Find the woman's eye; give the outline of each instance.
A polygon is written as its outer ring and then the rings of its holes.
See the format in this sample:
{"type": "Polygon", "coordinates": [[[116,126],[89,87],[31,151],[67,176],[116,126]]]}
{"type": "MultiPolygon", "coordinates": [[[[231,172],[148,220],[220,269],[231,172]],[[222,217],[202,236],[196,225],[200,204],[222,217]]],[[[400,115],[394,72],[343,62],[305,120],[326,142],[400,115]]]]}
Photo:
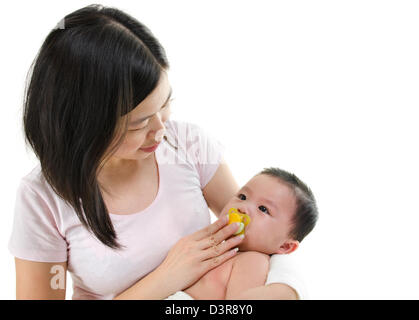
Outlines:
{"type": "MultiPolygon", "coordinates": [[[[138,131],[144,129],[148,126],[148,122],[145,126],[135,129],[129,131],[138,131]]],[[[169,106],[170,106],[170,102],[175,99],[173,98],[171,99],[170,99],[168,103],[161,108],[162,110],[169,106]]]]}
{"type": "Polygon", "coordinates": [[[145,126],[143,127],[131,130],[129,131],[138,131],[146,128],[148,126],[145,126]]]}
{"type": "Polygon", "coordinates": [[[160,109],[164,109],[170,106],[172,100],[174,100],[174,98],[172,98],[160,109]]]}
{"type": "Polygon", "coordinates": [[[243,194],[239,194],[238,197],[240,200],[246,200],[246,196],[243,194]]]}
{"type": "Polygon", "coordinates": [[[147,119],[146,122],[143,126],[136,129],[130,130],[131,131],[137,131],[142,130],[146,128],[147,128],[148,124],[149,121],[147,119]]]}
{"type": "Polygon", "coordinates": [[[263,206],[259,206],[259,209],[263,212],[269,214],[270,214],[268,209],[267,208],[263,206]]]}

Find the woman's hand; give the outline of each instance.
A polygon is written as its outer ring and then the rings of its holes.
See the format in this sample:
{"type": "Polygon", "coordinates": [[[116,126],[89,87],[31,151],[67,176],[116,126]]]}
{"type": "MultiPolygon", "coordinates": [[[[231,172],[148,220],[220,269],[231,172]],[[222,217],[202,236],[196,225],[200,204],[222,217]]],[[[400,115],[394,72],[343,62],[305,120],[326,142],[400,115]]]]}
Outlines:
{"type": "Polygon", "coordinates": [[[212,224],[192,234],[182,238],[174,245],[163,262],[156,269],[127,289],[113,298],[125,300],[130,299],[163,299],[176,292],[189,287],[197,281],[205,274],[209,271],[235,255],[237,251],[233,249],[239,245],[243,239],[238,236],[231,237],[239,228],[238,224],[226,225],[228,221],[225,215],[212,224]]]}
{"type": "Polygon", "coordinates": [[[167,256],[160,266],[156,270],[160,275],[160,279],[164,279],[165,283],[170,289],[172,293],[189,287],[209,271],[221,264],[235,255],[238,250],[232,249],[237,247],[243,239],[238,236],[230,237],[240,228],[238,223],[227,225],[228,220],[227,216],[223,216],[212,224],[192,234],[182,238],[172,247],[167,256]]]}

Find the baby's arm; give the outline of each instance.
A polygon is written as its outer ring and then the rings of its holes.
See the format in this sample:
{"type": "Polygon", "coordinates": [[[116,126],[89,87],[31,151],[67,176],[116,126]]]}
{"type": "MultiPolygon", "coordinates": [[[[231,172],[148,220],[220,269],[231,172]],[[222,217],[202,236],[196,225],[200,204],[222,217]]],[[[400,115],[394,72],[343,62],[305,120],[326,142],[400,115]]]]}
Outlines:
{"type": "MultiPolygon", "coordinates": [[[[249,296],[249,290],[259,287],[264,286],[265,284],[269,268],[269,255],[254,251],[247,251],[239,254],[234,262],[229,280],[227,284],[225,299],[237,300],[244,299],[249,296]]],[[[264,297],[253,296],[249,299],[264,299],[264,297]]]]}
{"type": "Polygon", "coordinates": [[[293,300],[298,299],[296,292],[292,288],[285,284],[281,283],[273,283],[265,286],[266,279],[269,269],[270,259],[269,255],[253,251],[240,253],[236,258],[233,265],[229,281],[227,286],[225,299],[234,300],[293,300]]]}

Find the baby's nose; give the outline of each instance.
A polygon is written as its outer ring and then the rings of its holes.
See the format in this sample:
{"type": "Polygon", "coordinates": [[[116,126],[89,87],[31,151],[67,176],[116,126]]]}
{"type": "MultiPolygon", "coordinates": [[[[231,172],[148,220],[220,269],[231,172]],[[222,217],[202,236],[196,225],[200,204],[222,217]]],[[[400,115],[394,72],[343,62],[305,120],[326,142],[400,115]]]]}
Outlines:
{"type": "Polygon", "coordinates": [[[251,218],[253,218],[253,216],[251,212],[251,209],[246,207],[240,206],[242,207],[237,207],[237,211],[242,214],[245,214],[251,218]]]}
{"type": "Polygon", "coordinates": [[[245,209],[244,211],[244,208],[237,208],[238,212],[245,214],[248,214],[245,209]]]}

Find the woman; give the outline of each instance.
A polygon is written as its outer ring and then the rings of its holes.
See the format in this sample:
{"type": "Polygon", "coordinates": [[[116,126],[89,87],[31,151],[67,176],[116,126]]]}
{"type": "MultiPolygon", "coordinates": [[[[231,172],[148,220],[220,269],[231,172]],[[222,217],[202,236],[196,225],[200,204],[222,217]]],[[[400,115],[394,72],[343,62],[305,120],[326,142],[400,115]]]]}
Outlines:
{"type": "MultiPolygon", "coordinates": [[[[65,286],[56,277],[70,272],[74,285],[73,299],[163,299],[191,285],[207,272],[233,256],[241,239],[233,236],[237,227],[228,224],[221,218],[210,225],[208,207],[218,216],[225,203],[239,188],[222,156],[221,147],[197,126],[169,120],[171,88],[167,73],[169,65],[163,48],[148,29],[136,20],[119,10],[92,5],[66,15],[61,28],[52,30],[42,46],[35,61],[25,98],[24,119],[25,136],[40,161],[40,165],[22,179],[17,194],[13,231],[9,243],[9,249],[16,259],[17,299],[65,299],[65,286]]],[[[296,295],[288,285],[277,283],[274,287],[278,297],[296,295]]]]}

